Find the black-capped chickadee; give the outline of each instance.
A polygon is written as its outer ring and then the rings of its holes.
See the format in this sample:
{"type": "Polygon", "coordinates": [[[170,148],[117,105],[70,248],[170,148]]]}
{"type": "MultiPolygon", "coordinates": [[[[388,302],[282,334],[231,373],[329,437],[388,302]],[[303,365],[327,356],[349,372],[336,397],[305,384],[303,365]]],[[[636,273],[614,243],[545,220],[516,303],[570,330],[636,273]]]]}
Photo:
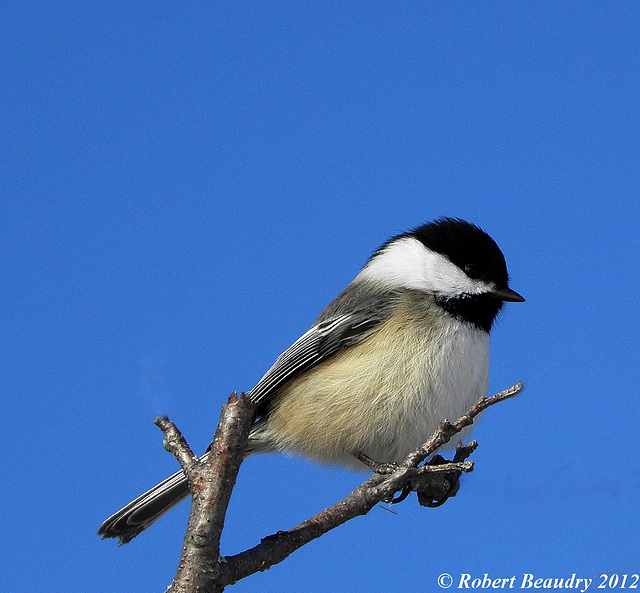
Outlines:
{"type": "MultiPolygon", "coordinates": [[[[488,391],[489,331],[504,301],[521,302],[525,299],[509,287],[506,262],[498,245],[479,227],[458,219],[442,218],[390,239],[374,253],[355,279],[326,307],[309,330],[287,349],[247,395],[258,403],[256,420],[250,434],[247,455],[277,451],[298,453],[314,460],[367,469],[356,457],[364,455],[377,462],[399,462],[426,441],[443,419],[457,419],[488,391]]],[[[118,537],[123,543],[131,540],[189,494],[185,476],[180,470],[121,509],[102,524],[97,534],[107,537],[118,537]]]]}

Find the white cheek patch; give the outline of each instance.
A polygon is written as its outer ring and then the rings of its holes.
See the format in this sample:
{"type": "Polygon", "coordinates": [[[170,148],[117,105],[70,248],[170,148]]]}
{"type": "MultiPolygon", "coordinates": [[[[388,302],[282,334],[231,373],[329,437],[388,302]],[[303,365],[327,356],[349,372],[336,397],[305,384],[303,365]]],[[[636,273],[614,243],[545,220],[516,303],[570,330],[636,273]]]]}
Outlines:
{"type": "Polygon", "coordinates": [[[381,252],[371,259],[359,274],[358,278],[380,283],[395,288],[399,287],[418,290],[446,297],[453,297],[465,294],[474,295],[490,292],[494,289],[493,285],[480,280],[471,279],[463,271],[441,254],[428,249],[416,238],[408,236],[392,242],[381,252]]]}

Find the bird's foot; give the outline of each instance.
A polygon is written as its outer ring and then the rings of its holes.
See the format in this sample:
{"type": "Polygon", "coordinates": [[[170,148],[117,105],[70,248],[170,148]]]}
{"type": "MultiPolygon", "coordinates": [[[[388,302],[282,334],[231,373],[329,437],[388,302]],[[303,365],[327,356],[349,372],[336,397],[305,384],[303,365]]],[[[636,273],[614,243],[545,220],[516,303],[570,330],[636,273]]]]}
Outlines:
{"type": "MultiPolygon", "coordinates": [[[[460,487],[459,478],[461,473],[457,472],[448,472],[444,473],[436,473],[426,474],[428,481],[424,481],[422,476],[413,480],[411,485],[411,489],[417,492],[418,500],[420,505],[432,508],[440,507],[450,498],[456,495],[460,487]]],[[[442,456],[437,455],[426,464],[433,466],[448,463],[442,456]]]]}

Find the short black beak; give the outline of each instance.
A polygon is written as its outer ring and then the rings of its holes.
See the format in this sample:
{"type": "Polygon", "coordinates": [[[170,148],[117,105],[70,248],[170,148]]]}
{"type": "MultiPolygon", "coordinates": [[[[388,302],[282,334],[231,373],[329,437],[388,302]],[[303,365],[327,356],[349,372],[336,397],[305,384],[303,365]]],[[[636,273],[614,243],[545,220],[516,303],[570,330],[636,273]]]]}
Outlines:
{"type": "Polygon", "coordinates": [[[499,298],[503,301],[510,302],[525,302],[525,298],[520,295],[520,294],[509,288],[502,289],[497,289],[492,292],[493,295],[499,298]]]}

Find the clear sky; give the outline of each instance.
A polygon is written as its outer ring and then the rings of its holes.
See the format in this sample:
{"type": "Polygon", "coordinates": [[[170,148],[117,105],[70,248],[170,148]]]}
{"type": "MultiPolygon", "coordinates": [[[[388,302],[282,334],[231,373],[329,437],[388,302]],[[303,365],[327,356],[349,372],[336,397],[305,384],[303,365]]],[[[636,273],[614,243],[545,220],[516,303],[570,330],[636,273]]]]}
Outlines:
{"type": "MultiPolygon", "coordinates": [[[[480,441],[474,473],[463,478],[460,494],[438,510],[419,508],[414,496],[390,512],[380,507],[310,544],[276,567],[237,584],[235,591],[438,591],[437,575],[516,576],[596,578],[602,573],[640,573],[640,451],[638,446],[640,113],[640,9],[636,2],[425,2],[4,3],[0,9],[0,257],[2,425],[2,591],[164,591],[177,565],[188,508],[183,505],[124,548],[94,535],[103,518],[177,468],[151,419],[160,412],[169,414],[197,451],[206,448],[223,402],[232,390],[247,390],[354,275],[385,238],[441,215],[458,216],[483,226],[506,254],[513,286],[528,302],[507,305],[493,334],[490,388],[494,392],[522,379],[523,395],[486,412],[473,434],[480,441]]],[[[227,520],[222,552],[237,553],[279,529],[287,529],[344,496],[367,476],[276,455],[252,458],[243,465],[227,520]]]]}

